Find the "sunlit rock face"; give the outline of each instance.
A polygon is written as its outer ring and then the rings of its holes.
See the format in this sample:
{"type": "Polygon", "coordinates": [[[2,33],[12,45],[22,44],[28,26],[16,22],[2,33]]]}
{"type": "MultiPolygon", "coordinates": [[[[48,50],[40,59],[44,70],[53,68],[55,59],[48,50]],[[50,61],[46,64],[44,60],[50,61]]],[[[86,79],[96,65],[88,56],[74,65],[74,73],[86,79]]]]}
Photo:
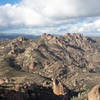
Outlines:
{"type": "Polygon", "coordinates": [[[95,85],[97,86],[94,86],[90,92],[88,94],[88,100],[100,100],[100,85],[95,85]]]}

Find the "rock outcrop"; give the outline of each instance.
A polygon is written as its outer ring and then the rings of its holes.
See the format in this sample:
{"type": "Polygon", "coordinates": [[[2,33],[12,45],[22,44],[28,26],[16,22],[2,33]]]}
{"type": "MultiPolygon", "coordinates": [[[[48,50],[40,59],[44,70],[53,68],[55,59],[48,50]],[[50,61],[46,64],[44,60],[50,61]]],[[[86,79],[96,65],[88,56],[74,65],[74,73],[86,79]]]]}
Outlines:
{"type": "Polygon", "coordinates": [[[35,62],[34,62],[30,64],[28,68],[30,73],[31,72],[34,70],[37,63],[35,62]]]}
{"type": "Polygon", "coordinates": [[[48,39],[49,40],[54,38],[54,36],[50,34],[43,33],[41,36],[42,39],[48,39]]]}
{"type": "Polygon", "coordinates": [[[88,100],[100,100],[100,85],[96,85],[96,86],[92,88],[92,89],[88,94],[88,100]]]}
{"type": "Polygon", "coordinates": [[[64,86],[61,82],[54,78],[52,78],[53,82],[53,92],[55,95],[62,96],[63,99],[65,100],[69,100],[70,96],[69,93],[69,89],[64,86]]]}
{"type": "Polygon", "coordinates": [[[4,82],[4,80],[2,79],[0,79],[0,84],[1,86],[4,82]]]}

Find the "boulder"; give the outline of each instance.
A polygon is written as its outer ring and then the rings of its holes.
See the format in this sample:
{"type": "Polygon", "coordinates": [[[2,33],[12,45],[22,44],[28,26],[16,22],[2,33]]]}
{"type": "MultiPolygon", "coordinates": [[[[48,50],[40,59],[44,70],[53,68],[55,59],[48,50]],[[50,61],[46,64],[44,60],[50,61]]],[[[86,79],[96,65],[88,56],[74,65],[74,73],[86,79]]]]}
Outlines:
{"type": "Polygon", "coordinates": [[[100,100],[100,85],[95,85],[97,86],[94,86],[90,92],[88,94],[88,100],[100,100]]]}

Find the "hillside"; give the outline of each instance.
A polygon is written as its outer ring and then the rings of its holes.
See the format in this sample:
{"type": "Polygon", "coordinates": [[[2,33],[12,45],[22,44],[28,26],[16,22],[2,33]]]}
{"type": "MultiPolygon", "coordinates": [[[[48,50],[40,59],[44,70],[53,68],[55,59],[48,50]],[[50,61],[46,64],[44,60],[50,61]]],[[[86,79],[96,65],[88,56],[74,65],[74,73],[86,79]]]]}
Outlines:
{"type": "MultiPolygon", "coordinates": [[[[80,91],[84,91],[82,93],[82,97],[84,98],[88,95],[86,94],[92,87],[100,82],[100,76],[99,78],[100,72],[100,65],[99,67],[100,61],[100,54],[99,39],[97,42],[97,39],[93,38],[86,37],[80,34],[72,34],[68,33],[63,36],[54,36],[49,34],[43,33],[40,38],[38,38],[30,40],[22,36],[11,40],[0,42],[0,76],[1,80],[3,79],[8,80],[8,82],[4,82],[0,85],[2,86],[6,86],[13,85],[16,87],[16,85],[20,86],[21,83],[21,87],[22,86],[27,83],[31,85],[36,84],[40,86],[52,88],[52,82],[51,78],[54,77],[59,80],[66,86],[71,90],[77,93],[80,91]]],[[[11,88],[14,86],[10,87],[11,91],[12,90],[16,88],[11,88]]]]}

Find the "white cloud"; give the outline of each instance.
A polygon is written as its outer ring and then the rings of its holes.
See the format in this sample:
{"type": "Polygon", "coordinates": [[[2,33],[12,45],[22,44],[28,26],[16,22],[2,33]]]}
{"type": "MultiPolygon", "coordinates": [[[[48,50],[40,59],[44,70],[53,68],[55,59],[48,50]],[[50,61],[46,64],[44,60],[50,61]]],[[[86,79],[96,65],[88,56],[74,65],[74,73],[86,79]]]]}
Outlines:
{"type": "Polygon", "coordinates": [[[31,32],[37,32],[34,28],[35,27],[41,27],[39,28],[38,28],[38,32],[42,32],[45,30],[45,31],[49,32],[53,32],[53,31],[57,33],[58,31],[58,33],[62,31],[79,32],[86,32],[84,33],[91,32],[99,32],[100,30],[100,1],[98,0],[22,0],[19,4],[15,4],[15,5],[8,4],[1,6],[0,7],[0,32],[1,32],[6,29],[10,29],[9,28],[12,30],[17,28],[18,29],[25,28],[26,32],[28,27],[29,31],[31,28],[31,32]]]}
{"type": "Polygon", "coordinates": [[[91,34],[89,33],[93,34],[97,33],[100,34],[100,19],[96,19],[98,20],[95,20],[91,22],[85,22],[85,23],[80,25],[78,24],[74,26],[73,26],[67,31],[72,32],[79,32],[80,33],[91,34]]]}
{"type": "MultiPolygon", "coordinates": [[[[22,25],[29,26],[27,25],[31,26],[44,24],[43,23],[42,16],[33,10],[29,8],[24,6],[14,5],[13,6],[9,4],[6,5],[2,7],[0,7],[0,12],[2,12],[0,15],[1,22],[3,21],[3,22],[7,24],[5,25],[19,25],[24,26],[22,25]]],[[[0,24],[2,27],[2,23],[1,23],[0,24]]]]}

